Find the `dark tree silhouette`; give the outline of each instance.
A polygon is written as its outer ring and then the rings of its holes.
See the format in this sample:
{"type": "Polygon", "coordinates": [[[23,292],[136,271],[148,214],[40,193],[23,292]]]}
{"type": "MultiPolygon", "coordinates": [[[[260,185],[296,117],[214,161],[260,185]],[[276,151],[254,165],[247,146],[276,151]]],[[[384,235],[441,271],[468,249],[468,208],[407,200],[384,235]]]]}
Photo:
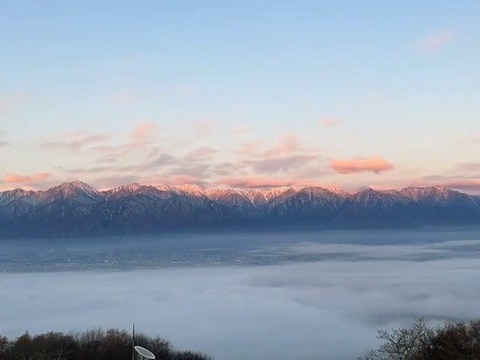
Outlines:
{"type": "MultiPolygon", "coordinates": [[[[73,334],[53,332],[32,336],[27,332],[13,340],[0,336],[0,360],[131,360],[132,350],[132,341],[130,333],[124,330],[114,329],[105,330],[99,329],[94,329],[73,334]]],[[[210,356],[190,351],[178,351],[167,341],[159,337],[152,337],[140,333],[135,336],[136,344],[147,348],[153,352],[158,360],[212,360],[210,356]]]]}
{"type": "Polygon", "coordinates": [[[379,330],[377,338],[384,342],[378,349],[369,351],[364,355],[358,358],[360,360],[476,360],[480,359],[480,321],[475,321],[460,323],[446,323],[440,326],[433,327],[429,326],[426,319],[420,318],[409,328],[405,328],[389,330],[379,330]]]}

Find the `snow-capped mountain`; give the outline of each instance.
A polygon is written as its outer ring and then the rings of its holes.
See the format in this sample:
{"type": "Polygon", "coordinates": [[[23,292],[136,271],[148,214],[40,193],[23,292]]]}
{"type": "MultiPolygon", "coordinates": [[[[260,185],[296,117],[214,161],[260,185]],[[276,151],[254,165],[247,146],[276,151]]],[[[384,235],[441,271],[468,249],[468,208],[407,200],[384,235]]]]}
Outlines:
{"type": "Polygon", "coordinates": [[[265,197],[261,193],[256,191],[250,192],[233,189],[212,189],[206,191],[206,196],[213,201],[216,201],[223,205],[247,212],[255,211],[266,202],[265,197]]]}
{"type": "Polygon", "coordinates": [[[409,199],[414,200],[420,203],[429,204],[442,204],[447,205],[453,202],[464,202],[467,204],[475,204],[475,200],[472,196],[440,186],[435,186],[433,187],[410,187],[402,189],[400,193],[409,199]]]}
{"type": "Polygon", "coordinates": [[[389,208],[395,205],[408,202],[408,199],[405,198],[401,192],[393,191],[380,191],[368,188],[353,195],[349,198],[352,202],[362,207],[369,208],[389,208]]]}
{"type": "Polygon", "coordinates": [[[116,199],[121,199],[130,196],[146,196],[152,198],[166,198],[172,195],[172,190],[162,190],[154,186],[146,185],[141,185],[137,183],[131,183],[113,189],[102,192],[103,197],[104,196],[105,200],[110,201],[116,199]]]}
{"type": "Polygon", "coordinates": [[[206,197],[206,190],[201,187],[197,185],[193,184],[187,184],[183,185],[178,185],[170,187],[177,193],[177,194],[189,196],[200,197],[206,197]]]}
{"type": "Polygon", "coordinates": [[[57,200],[64,200],[84,205],[97,203],[99,201],[103,198],[102,194],[97,190],[87,184],[77,180],[69,182],[50,188],[46,191],[41,193],[41,203],[49,203],[53,202],[57,200]]]}
{"type": "Polygon", "coordinates": [[[28,203],[35,204],[33,203],[38,203],[38,198],[40,197],[36,196],[41,192],[22,190],[24,189],[13,189],[15,190],[3,191],[5,192],[0,192],[0,206],[11,203],[11,202],[16,200],[23,199],[28,203]]]}
{"type": "Polygon", "coordinates": [[[363,227],[401,227],[431,225],[480,225],[480,198],[442,187],[411,187],[400,190],[375,190],[370,188],[351,194],[337,188],[305,187],[287,187],[267,189],[205,189],[197,185],[159,186],[143,185],[134,183],[101,192],[80,181],[72,181],[51,188],[45,191],[30,191],[19,189],[0,192],[0,237],[90,235],[141,233],[190,228],[214,228],[246,226],[280,226],[289,224],[340,228],[363,227]]]}

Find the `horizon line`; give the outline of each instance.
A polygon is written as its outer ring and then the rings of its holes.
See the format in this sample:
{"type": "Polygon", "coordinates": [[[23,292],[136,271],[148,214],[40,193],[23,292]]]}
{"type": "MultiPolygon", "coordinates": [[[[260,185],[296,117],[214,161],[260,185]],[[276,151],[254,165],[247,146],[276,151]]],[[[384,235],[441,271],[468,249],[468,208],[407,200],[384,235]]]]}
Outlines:
{"type": "Polygon", "coordinates": [[[480,196],[477,194],[473,194],[457,190],[450,187],[437,184],[436,185],[420,186],[410,185],[410,186],[386,188],[382,189],[377,189],[372,186],[367,186],[354,191],[348,191],[339,186],[302,185],[290,185],[246,187],[222,186],[218,187],[212,186],[207,186],[196,183],[188,183],[171,185],[166,183],[148,184],[136,182],[132,182],[117,186],[108,188],[98,188],[93,186],[86,182],[74,178],[73,180],[61,182],[56,185],[50,186],[44,190],[40,189],[30,189],[22,187],[18,187],[8,190],[0,190],[0,194],[5,192],[18,190],[38,192],[45,192],[57,187],[68,184],[83,184],[99,192],[104,192],[117,189],[131,185],[143,186],[147,187],[148,186],[156,188],[163,186],[171,188],[178,188],[184,186],[194,186],[204,190],[229,190],[246,191],[253,190],[262,191],[277,189],[303,189],[314,188],[328,190],[328,191],[337,190],[345,193],[349,195],[354,195],[367,190],[372,190],[376,192],[383,193],[394,191],[400,192],[402,190],[412,188],[423,189],[434,188],[452,191],[471,196],[480,196]]]}

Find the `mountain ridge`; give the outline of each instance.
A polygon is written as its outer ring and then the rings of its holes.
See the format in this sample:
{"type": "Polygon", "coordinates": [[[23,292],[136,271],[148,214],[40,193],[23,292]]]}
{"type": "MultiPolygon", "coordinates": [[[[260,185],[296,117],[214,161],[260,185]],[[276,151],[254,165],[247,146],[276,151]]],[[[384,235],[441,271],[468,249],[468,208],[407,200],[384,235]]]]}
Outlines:
{"type": "Polygon", "coordinates": [[[42,237],[154,233],[168,230],[260,226],[308,225],[323,228],[375,228],[408,227],[436,225],[480,225],[480,197],[438,186],[424,187],[409,187],[399,190],[376,190],[369,188],[351,194],[337,188],[332,189],[320,187],[282,187],[261,189],[203,188],[196,185],[144,185],[133,183],[106,190],[100,191],[83,182],[76,180],[38,191],[18,189],[0,192],[0,237],[25,237],[38,236],[42,237]]]}

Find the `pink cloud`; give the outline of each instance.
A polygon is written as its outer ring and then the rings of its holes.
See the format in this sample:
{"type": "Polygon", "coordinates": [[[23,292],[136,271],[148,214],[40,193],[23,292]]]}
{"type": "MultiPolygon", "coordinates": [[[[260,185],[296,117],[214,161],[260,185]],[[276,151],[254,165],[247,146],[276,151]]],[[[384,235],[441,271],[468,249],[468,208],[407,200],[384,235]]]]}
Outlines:
{"type": "Polygon", "coordinates": [[[281,138],[278,144],[271,149],[266,151],[261,155],[266,156],[274,156],[289,155],[297,151],[301,150],[301,145],[300,147],[298,136],[294,134],[287,134],[281,138]]]}
{"type": "Polygon", "coordinates": [[[331,118],[323,118],[325,119],[320,120],[320,126],[324,127],[329,128],[337,126],[339,122],[337,119],[331,118]]]}
{"type": "Polygon", "coordinates": [[[250,127],[249,127],[245,125],[239,125],[241,126],[237,126],[232,129],[232,133],[235,135],[241,135],[250,133],[251,130],[250,127]]]}
{"type": "Polygon", "coordinates": [[[174,176],[167,179],[167,183],[174,185],[181,185],[190,184],[203,185],[206,183],[196,178],[191,176],[185,175],[181,175],[177,176],[174,176]]]}
{"type": "Polygon", "coordinates": [[[228,162],[222,162],[224,163],[219,163],[212,166],[212,172],[217,176],[230,176],[234,174],[243,174],[247,173],[241,168],[239,168],[239,165],[234,163],[228,162]]]}
{"type": "Polygon", "coordinates": [[[318,148],[309,148],[301,144],[299,137],[295,134],[289,133],[277,139],[275,145],[268,147],[262,146],[263,144],[259,141],[243,143],[238,151],[238,153],[245,155],[263,158],[267,158],[287,156],[291,156],[301,154],[313,154],[319,150],[318,148]]]}
{"type": "Polygon", "coordinates": [[[11,184],[36,185],[44,181],[48,180],[52,178],[52,175],[49,173],[36,173],[38,174],[29,175],[9,174],[5,175],[4,179],[4,183],[11,184]]]}
{"type": "Polygon", "coordinates": [[[144,162],[132,164],[123,164],[116,167],[111,168],[116,171],[121,173],[130,172],[134,172],[138,174],[138,172],[149,172],[154,171],[168,167],[168,166],[176,163],[177,159],[173,156],[169,154],[160,154],[156,155],[149,160],[144,162]]]}
{"type": "Polygon", "coordinates": [[[168,173],[171,175],[180,176],[184,175],[186,176],[190,176],[198,178],[207,178],[212,175],[211,172],[211,166],[208,164],[200,162],[196,162],[192,164],[179,163],[179,166],[173,169],[168,173]]]}
{"type": "Polygon", "coordinates": [[[138,182],[138,176],[124,175],[118,175],[114,176],[108,176],[95,178],[87,182],[96,188],[100,190],[106,190],[114,188],[120,186],[135,182],[138,182]]]}
{"type": "Polygon", "coordinates": [[[266,178],[262,177],[258,178],[252,177],[254,178],[228,178],[217,181],[216,184],[220,185],[224,185],[229,187],[240,188],[259,188],[272,187],[291,186],[295,184],[295,181],[281,179],[275,178],[266,178]]]}
{"type": "Polygon", "coordinates": [[[439,175],[435,176],[429,176],[409,182],[409,186],[440,186],[460,191],[468,192],[473,193],[480,193],[480,178],[476,177],[448,176],[439,175]]]}
{"type": "Polygon", "coordinates": [[[104,172],[113,170],[114,168],[110,166],[94,166],[96,167],[86,168],[61,168],[62,171],[63,169],[66,173],[78,175],[91,174],[97,174],[101,172],[104,172]]]}
{"type": "Polygon", "coordinates": [[[278,157],[262,159],[261,160],[247,161],[246,164],[252,166],[254,171],[257,173],[273,173],[283,171],[287,171],[296,168],[298,168],[308,163],[317,159],[317,156],[307,155],[291,155],[293,156],[278,157]]]}
{"type": "Polygon", "coordinates": [[[363,172],[372,172],[378,174],[384,171],[388,171],[393,169],[393,164],[387,161],[380,157],[374,157],[370,158],[358,158],[342,160],[332,160],[330,163],[330,167],[338,173],[341,174],[349,174],[363,172]]]}
{"type": "Polygon", "coordinates": [[[171,176],[163,177],[161,176],[145,178],[141,180],[141,183],[149,184],[154,185],[197,185],[203,187],[208,186],[208,183],[197,178],[192,176],[184,175],[179,175],[175,176],[171,176]]]}
{"type": "Polygon", "coordinates": [[[250,142],[242,144],[240,149],[238,152],[241,154],[247,155],[251,155],[255,154],[259,151],[260,147],[260,143],[258,142],[250,142]]]}
{"type": "Polygon", "coordinates": [[[212,155],[218,152],[218,150],[211,147],[200,147],[195,149],[188,153],[185,157],[186,160],[200,160],[208,158],[212,155]]]}
{"type": "Polygon", "coordinates": [[[130,139],[127,141],[118,145],[100,145],[89,148],[89,150],[101,155],[102,159],[98,161],[107,162],[111,162],[118,158],[134,152],[141,151],[151,154],[160,152],[157,146],[153,146],[153,140],[155,140],[157,135],[157,128],[155,123],[151,122],[139,122],[128,134],[130,139]]]}
{"type": "Polygon", "coordinates": [[[458,190],[463,191],[472,191],[476,193],[480,193],[480,179],[454,179],[456,180],[451,180],[443,183],[442,185],[449,188],[458,190]]]}
{"type": "Polygon", "coordinates": [[[41,147],[45,149],[49,149],[60,148],[64,147],[68,148],[72,151],[78,151],[82,150],[90,145],[94,145],[99,144],[106,141],[110,139],[110,137],[106,135],[102,134],[93,134],[81,132],[76,132],[72,134],[72,140],[53,141],[42,143],[41,147]]]}
{"type": "Polygon", "coordinates": [[[428,36],[422,39],[417,42],[417,47],[421,50],[425,52],[431,53],[435,53],[446,47],[448,45],[454,40],[454,34],[450,31],[439,31],[428,36]]]}
{"type": "Polygon", "coordinates": [[[325,166],[324,167],[323,161],[321,165],[320,165],[316,163],[310,164],[304,168],[300,169],[294,173],[300,178],[317,178],[324,177],[330,175],[331,175],[331,169],[325,166]]]}
{"type": "Polygon", "coordinates": [[[218,185],[236,188],[269,188],[289,186],[306,186],[304,187],[313,186],[323,186],[318,181],[306,179],[285,179],[262,177],[248,177],[238,178],[232,177],[234,178],[225,178],[217,181],[215,184],[218,185]]]}
{"type": "Polygon", "coordinates": [[[211,121],[198,121],[200,122],[195,122],[191,125],[193,128],[196,136],[205,136],[210,134],[215,131],[218,126],[217,122],[211,121]]]}
{"type": "Polygon", "coordinates": [[[137,141],[147,141],[151,139],[154,135],[156,130],[156,126],[155,123],[151,122],[141,122],[134,128],[130,134],[131,138],[132,138],[137,141]]]}
{"type": "Polygon", "coordinates": [[[461,171],[468,172],[480,172],[480,163],[462,163],[457,166],[457,169],[461,171]]]}

